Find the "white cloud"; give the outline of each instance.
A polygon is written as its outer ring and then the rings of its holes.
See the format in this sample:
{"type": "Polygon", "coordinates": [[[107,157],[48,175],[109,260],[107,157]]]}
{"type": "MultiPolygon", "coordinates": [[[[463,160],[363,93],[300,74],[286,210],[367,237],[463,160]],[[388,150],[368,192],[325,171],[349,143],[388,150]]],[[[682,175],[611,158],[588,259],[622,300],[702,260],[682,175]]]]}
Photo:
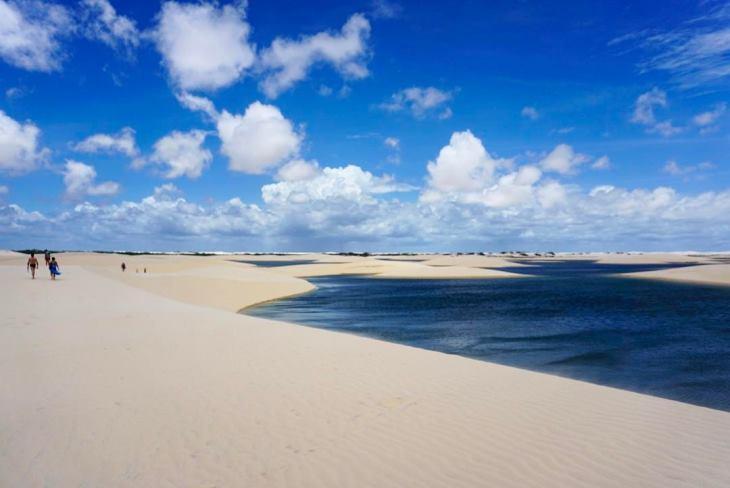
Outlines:
{"type": "Polygon", "coordinates": [[[427,205],[442,205],[446,202],[470,205],[474,204],[497,209],[502,209],[527,205],[534,201],[535,186],[542,176],[542,172],[535,166],[527,165],[505,174],[497,175],[498,171],[512,168],[513,160],[495,159],[486,151],[481,141],[469,131],[453,133],[448,145],[441,149],[436,160],[428,163],[427,167],[428,175],[426,188],[422,191],[419,201],[427,205]]]}
{"type": "Polygon", "coordinates": [[[261,174],[277,166],[298,154],[304,136],[295,130],[292,124],[275,106],[254,102],[246,110],[243,115],[234,115],[224,110],[217,122],[218,134],[222,142],[221,152],[229,158],[229,170],[252,174],[261,174]]]}
{"type": "Polygon", "coordinates": [[[392,19],[398,17],[404,9],[400,4],[386,0],[373,0],[370,2],[371,10],[370,16],[376,19],[392,19]]]}
{"type": "Polygon", "coordinates": [[[390,101],[378,105],[382,109],[391,112],[396,112],[405,110],[409,110],[414,117],[421,118],[437,110],[441,109],[438,117],[443,119],[451,117],[452,113],[451,109],[443,106],[452,98],[452,94],[434,87],[410,87],[397,92],[392,95],[390,101]]]}
{"type": "Polygon", "coordinates": [[[413,190],[411,186],[397,183],[393,178],[387,175],[377,176],[355,165],[334,168],[327,167],[313,177],[288,180],[263,186],[261,190],[263,200],[268,204],[274,205],[301,204],[319,201],[335,201],[344,200],[374,203],[374,195],[413,190]]]}
{"type": "Polygon", "coordinates": [[[309,180],[320,174],[319,166],[317,161],[308,161],[301,159],[295,159],[286,164],[279,169],[276,175],[276,179],[280,181],[296,181],[309,180]]]}
{"type": "Polygon", "coordinates": [[[80,198],[86,196],[108,196],[116,194],[119,190],[119,185],[115,182],[109,181],[97,184],[95,180],[97,175],[96,171],[94,167],[74,160],[67,160],[63,172],[63,178],[66,189],[66,195],[71,198],[80,198]]]}
{"type": "Polygon", "coordinates": [[[333,94],[333,89],[330,87],[326,85],[322,84],[323,85],[320,85],[317,91],[320,96],[327,97],[333,94]]]}
{"type": "Polygon", "coordinates": [[[154,35],[157,47],[175,84],[185,90],[205,89],[212,90],[227,86],[237,81],[254,62],[255,58],[254,48],[248,41],[250,27],[245,18],[245,4],[241,3],[236,6],[228,5],[219,7],[214,3],[181,4],[171,1],[163,4],[154,35]]]}
{"type": "Polygon", "coordinates": [[[48,246],[71,248],[99,247],[136,249],[283,250],[492,250],[521,249],[548,250],[724,250],[730,245],[727,229],[730,224],[730,190],[683,195],[668,187],[630,189],[604,185],[586,191],[576,187],[564,187],[556,182],[534,183],[532,194],[524,190],[540,171],[533,167],[504,181],[502,186],[515,185],[515,194],[493,192],[491,199],[501,195],[520,203],[516,205],[489,206],[480,201],[401,202],[388,193],[398,184],[384,176],[369,175],[361,168],[325,168],[315,179],[266,185],[262,191],[269,203],[261,207],[234,198],[220,202],[196,203],[186,200],[174,185],[164,185],[142,200],[103,205],[86,202],[48,216],[13,205],[0,205],[0,235],[7,246],[17,246],[41,235],[48,246]]]}
{"type": "Polygon", "coordinates": [[[453,116],[453,112],[451,108],[449,107],[445,107],[436,117],[440,120],[444,120],[449,119],[453,116]]]}
{"type": "Polygon", "coordinates": [[[394,149],[399,149],[400,147],[400,141],[398,138],[392,137],[386,137],[384,140],[384,144],[388,147],[394,149]]]}
{"type": "Polygon", "coordinates": [[[124,48],[129,52],[138,46],[140,41],[140,34],[133,20],[123,15],[119,15],[108,0],[81,0],[81,4],[84,9],[83,14],[85,25],[85,33],[89,38],[96,39],[115,49],[124,48]]]}
{"type": "Polygon", "coordinates": [[[482,144],[481,140],[468,131],[452,133],[448,146],[443,147],[440,151],[436,161],[432,161],[427,164],[428,177],[428,184],[430,188],[438,192],[446,193],[453,192],[473,192],[483,188],[492,181],[492,176],[499,162],[491,157],[482,144]]]}
{"type": "Polygon", "coordinates": [[[651,90],[640,95],[635,102],[634,111],[631,118],[631,122],[645,126],[648,133],[657,133],[665,137],[673,136],[683,130],[673,125],[671,120],[657,121],[655,113],[655,108],[666,108],[668,104],[666,94],[666,92],[655,87],[651,90]]]}
{"type": "Polygon", "coordinates": [[[534,184],[540,180],[542,173],[536,166],[522,166],[519,170],[500,177],[497,183],[491,187],[484,190],[480,199],[482,203],[489,207],[499,208],[512,207],[525,204],[532,201],[534,190],[534,184]]]}
{"type": "Polygon", "coordinates": [[[138,157],[139,153],[135,140],[135,131],[129,127],[125,127],[115,134],[107,134],[99,133],[88,137],[74,146],[75,151],[89,153],[120,153],[132,158],[138,157]]]}
{"type": "Polygon", "coordinates": [[[682,132],[682,128],[674,126],[670,120],[659,122],[648,128],[647,127],[647,132],[652,133],[657,133],[665,137],[672,136],[682,132]]]}
{"type": "Polygon", "coordinates": [[[13,66],[31,71],[49,72],[60,69],[61,64],[65,56],[61,44],[62,38],[73,32],[74,26],[70,13],[65,7],[56,4],[33,0],[23,2],[0,0],[0,57],[13,66]]]}
{"type": "Polygon", "coordinates": [[[573,173],[578,166],[590,160],[586,155],[575,152],[571,145],[563,144],[559,144],[544,158],[539,163],[541,168],[547,172],[555,172],[563,175],[573,173]]]}
{"type": "Polygon", "coordinates": [[[725,112],[727,108],[727,104],[723,102],[716,105],[711,110],[697,114],[691,119],[694,125],[700,128],[700,133],[707,133],[717,128],[712,126],[725,112]]]}
{"type": "Polygon", "coordinates": [[[205,113],[211,120],[217,120],[220,115],[212,101],[209,99],[201,96],[197,96],[186,92],[181,92],[176,94],[177,100],[186,108],[193,111],[199,111],[205,113]]]}
{"type": "Polygon", "coordinates": [[[540,115],[536,109],[534,107],[530,106],[526,106],[522,108],[521,113],[522,117],[527,118],[533,121],[538,119],[540,115]]]}
{"type": "Polygon", "coordinates": [[[652,125],[656,123],[656,118],[653,110],[657,107],[663,108],[667,106],[666,92],[655,87],[649,91],[642,94],[636,100],[633,114],[631,118],[632,122],[644,125],[652,125]]]}
{"type": "Polygon", "coordinates": [[[155,142],[153,152],[150,161],[166,168],[164,178],[175,178],[183,176],[193,179],[200,177],[204,169],[208,167],[213,158],[211,152],[202,146],[206,137],[206,132],[199,130],[192,130],[188,132],[173,131],[155,142]]]}
{"type": "Polygon", "coordinates": [[[259,86],[268,97],[274,98],[291,87],[299,81],[305,79],[311,67],[318,63],[330,63],[345,79],[358,79],[366,77],[369,73],[366,65],[368,49],[367,43],[370,32],[370,24],[362,14],[353,14],[338,33],[322,32],[295,40],[276,38],[269,47],[261,52],[259,64],[265,75],[259,86]]]}
{"type": "Polygon", "coordinates": [[[8,116],[0,109],[0,172],[12,175],[21,174],[35,170],[42,164],[49,154],[48,150],[39,148],[40,129],[31,122],[20,123],[8,116]]]}
{"type": "Polygon", "coordinates": [[[11,87],[6,90],[5,93],[6,98],[10,100],[18,99],[22,97],[27,93],[25,89],[20,87],[11,87]]]}
{"type": "Polygon", "coordinates": [[[662,171],[673,176],[686,176],[690,174],[697,173],[710,170],[715,168],[714,164],[710,162],[704,162],[694,165],[681,165],[674,160],[671,160],[666,163],[662,169],[662,171]]]}
{"type": "Polygon", "coordinates": [[[565,187],[558,182],[554,181],[549,181],[541,185],[537,190],[537,198],[540,205],[544,208],[548,209],[565,204],[567,201],[567,193],[565,187]]]}
{"type": "Polygon", "coordinates": [[[604,155],[595,160],[591,166],[593,169],[600,170],[610,169],[611,167],[611,163],[610,158],[606,155],[604,155]]]}
{"type": "Polygon", "coordinates": [[[727,2],[707,2],[702,4],[704,15],[678,23],[677,29],[661,32],[648,29],[644,31],[629,34],[616,39],[611,43],[631,42],[648,54],[638,65],[643,72],[655,70],[667,72],[675,84],[682,88],[694,88],[700,86],[720,86],[730,75],[727,59],[730,54],[730,29],[728,25],[730,13],[727,2]]]}

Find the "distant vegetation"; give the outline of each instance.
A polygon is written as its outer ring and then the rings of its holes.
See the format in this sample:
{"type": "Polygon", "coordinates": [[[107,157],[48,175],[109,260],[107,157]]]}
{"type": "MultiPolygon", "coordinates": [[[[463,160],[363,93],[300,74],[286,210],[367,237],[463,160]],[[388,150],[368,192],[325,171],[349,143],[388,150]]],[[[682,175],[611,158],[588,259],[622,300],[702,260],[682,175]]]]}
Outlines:
{"type": "MultiPolygon", "coordinates": [[[[31,253],[38,254],[42,254],[47,250],[43,249],[23,249],[21,250],[13,250],[14,252],[31,255],[31,253]]],[[[51,253],[52,254],[57,254],[62,253],[65,251],[50,250],[50,248],[47,252],[51,253]]]]}

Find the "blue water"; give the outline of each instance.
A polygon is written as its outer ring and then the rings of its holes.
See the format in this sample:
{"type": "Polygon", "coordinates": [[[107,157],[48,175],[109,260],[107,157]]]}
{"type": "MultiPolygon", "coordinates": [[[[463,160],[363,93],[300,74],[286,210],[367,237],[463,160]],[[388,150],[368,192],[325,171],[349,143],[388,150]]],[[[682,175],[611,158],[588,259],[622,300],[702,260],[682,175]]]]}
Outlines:
{"type": "MultiPolygon", "coordinates": [[[[478,280],[389,280],[358,277],[331,277],[311,279],[319,287],[312,293],[248,309],[247,314],[370,336],[390,341],[564,376],[724,410],[730,410],[730,288],[699,286],[623,278],[605,274],[605,265],[557,263],[530,269],[541,276],[516,279],[478,280]]],[[[634,267],[609,268],[611,272],[636,271],[634,267]]]]}
{"type": "Polygon", "coordinates": [[[237,262],[255,265],[261,267],[278,267],[295,265],[306,264],[311,264],[317,261],[310,259],[302,259],[298,260],[237,260],[237,262]]]}

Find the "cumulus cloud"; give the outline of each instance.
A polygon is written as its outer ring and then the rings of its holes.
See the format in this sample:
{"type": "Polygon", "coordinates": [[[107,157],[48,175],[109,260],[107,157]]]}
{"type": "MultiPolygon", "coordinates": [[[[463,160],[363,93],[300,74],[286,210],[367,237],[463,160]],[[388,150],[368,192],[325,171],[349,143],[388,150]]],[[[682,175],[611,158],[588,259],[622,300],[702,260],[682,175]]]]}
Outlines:
{"type": "Polygon", "coordinates": [[[665,108],[668,104],[666,94],[667,93],[655,87],[649,91],[642,94],[636,100],[633,113],[631,118],[631,122],[645,126],[648,133],[657,133],[663,136],[668,137],[681,132],[680,128],[674,126],[670,120],[660,121],[656,120],[655,111],[656,108],[665,108]]]}
{"type": "Polygon", "coordinates": [[[491,208],[504,208],[522,206],[534,202],[536,186],[542,176],[542,171],[535,166],[526,165],[511,171],[513,160],[493,158],[484,147],[481,140],[468,131],[453,133],[448,144],[441,149],[436,160],[428,163],[427,168],[428,175],[426,188],[422,191],[419,201],[424,204],[433,204],[440,205],[447,201],[461,204],[485,206],[491,208]]]}
{"type": "Polygon", "coordinates": [[[248,41],[251,26],[246,22],[244,2],[237,6],[227,5],[220,7],[215,3],[207,3],[183,4],[170,1],[163,4],[154,33],[154,38],[165,65],[174,83],[184,90],[213,90],[227,86],[238,80],[255,61],[255,49],[248,41]]]}
{"type": "Polygon", "coordinates": [[[149,161],[165,168],[163,176],[170,179],[185,176],[191,179],[198,178],[209,165],[213,158],[211,152],[203,147],[207,132],[199,130],[192,130],[188,132],[174,131],[155,142],[153,153],[149,161]]]}
{"type": "Polygon", "coordinates": [[[217,121],[217,130],[222,143],[221,152],[229,158],[229,170],[252,174],[260,174],[278,166],[298,154],[303,137],[283,115],[277,107],[257,102],[253,102],[242,115],[231,114],[224,110],[217,121]]]}
{"type": "Polygon", "coordinates": [[[529,119],[534,121],[538,119],[540,115],[539,113],[534,107],[530,106],[526,106],[522,108],[521,113],[522,117],[529,119]]]}
{"type": "Polygon", "coordinates": [[[81,0],[81,5],[83,9],[82,15],[84,20],[85,35],[92,39],[96,39],[115,49],[125,48],[128,53],[139,46],[140,34],[133,20],[118,13],[108,0],[81,0]]]}
{"type": "Polygon", "coordinates": [[[299,204],[317,201],[326,201],[330,202],[340,200],[373,201],[373,195],[414,190],[411,186],[398,183],[389,175],[376,176],[356,165],[349,165],[344,167],[327,167],[313,177],[286,180],[276,183],[262,186],[262,198],[267,204],[282,205],[290,203],[299,204]]]}
{"type": "Polygon", "coordinates": [[[433,87],[410,87],[394,93],[389,101],[378,105],[383,111],[396,112],[407,110],[416,118],[422,118],[426,115],[436,113],[438,117],[443,119],[450,118],[452,114],[452,110],[444,105],[453,98],[452,93],[433,87]]]}
{"type": "Polygon", "coordinates": [[[499,162],[493,158],[485,149],[480,139],[467,130],[467,131],[453,133],[448,144],[441,149],[437,158],[427,164],[428,184],[431,189],[441,193],[458,192],[472,192],[483,188],[492,181],[492,176],[499,162]]]}
{"type": "Polygon", "coordinates": [[[261,52],[259,65],[265,76],[260,85],[261,90],[270,98],[274,98],[305,78],[312,67],[318,63],[331,64],[345,79],[360,79],[366,77],[369,73],[366,65],[368,50],[367,42],[370,34],[370,22],[361,14],[353,14],[338,33],[322,32],[295,40],[276,38],[269,47],[261,52]]]}
{"type": "Polygon", "coordinates": [[[136,144],[135,137],[135,131],[129,127],[125,127],[115,134],[109,134],[99,133],[88,137],[75,145],[74,150],[86,153],[118,153],[123,154],[131,158],[136,158],[139,154],[139,150],[136,144]]]}
{"type": "Polygon", "coordinates": [[[484,204],[489,207],[500,208],[522,205],[531,201],[534,195],[534,185],[540,180],[542,173],[537,167],[529,166],[523,166],[516,171],[505,175],[499,178],[496,184],[483,190],[480,200],[484,204]]]}
{"type": "Polygon", "coordinates": [[[74,160],[67,160],[63,172],[63,179],[66,190],[66,196],[70,198],[80,198],[86,196],[108,196],[115,195],[120,189],[118,183],[110,181],[96,184],[96,178],[97,174],[94,167],[74,160]]]}
{"type": "Polygon", "coordinates": [[[13,119],[0,110],[0,173],[12,175],[22,174],[35,170],[42,164],[49,154],[48,149],[39,148],[40,129],[31,122],[21,123],[13,119]]]}
{"type": "Polygon", "coordinates": [[[31,71],[51,72],[60,69],[62,62],[65,57],[61,43],[65,37],[74,31],[74,24],[70,12],[63,6],[38,0],[18,1],[12,1],[0,0],[0,57],[8,63],[14,66],[31,71]]]}
{"type": "MultiPolygon", "coordinates": [[[[519,205],[489,206],[481,202],[440,201],[436,202],[402,202],[387,193],[395,182],[358,168],[326,168],[313,179],[266,185],[264,207],[245,203],[239,198],[202,204],[189,201],[172,185],[164,185],[142,200],[103,205],[86,202],[48,216],[11,204],[0,207],[0,233],[7,245],[19,245],[47,229],[49,244],[57,247],[90,248],[109,247],[137,249],[288,250],[502,250],[519,248],[541,250],[647,250],[726,249],[730,243],[727,232],[730,221],[730,191],[681,194],[669,187],[627,189],[604,184],[587,190],[550,181],[534,183],[531,195],[518,188],[519,205]]],[[[503,186],[529,187],[539,170],[533,167],[502,182],[503,186]]]]}
{"type": "Polygon", "coordinates": [[[572,146],[565,144],[559,144],[544,158],[539,163],[541,168],[547,172],[555,172],[563,175],[573,173],[578,166],[588,161],[589,157],[583,154],[576,153],[572,146]]]}
{"type": "Polygon", "coordinates": [[[563,185],[556,181],[548,181],[539,187],[536,192],[537,199],[539,203],[543,208],[548,209],[565,204],[567,201],[567,191],[563,185]]]}
{"type": "Polygon", "coordinates": [[[276,179],[280,181],[298,181],[309,180],[320,174],[320,169],[317,161],[308,161],[301,159],[295,159],[286,164],[279,169],[276,175],[276,179]]]}

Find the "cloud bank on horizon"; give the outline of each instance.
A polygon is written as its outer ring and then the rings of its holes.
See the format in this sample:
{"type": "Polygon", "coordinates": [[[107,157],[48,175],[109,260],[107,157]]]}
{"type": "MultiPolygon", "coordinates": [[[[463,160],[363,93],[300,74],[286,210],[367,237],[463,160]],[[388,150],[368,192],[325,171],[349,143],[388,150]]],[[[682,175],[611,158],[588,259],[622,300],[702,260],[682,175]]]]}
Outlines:
{"type": "Polygon", "coordinates": [[[636,250],[730,250],[730,181],[727,97],[730,87],[730,3],[710,1],[679,8],[657,26],[645,13],[652,5],[641,2],[609,16],[600,5],[588,10],[577,7],[566,22],[537,1],[518,6],[456,6],[446,18],[441,5],[362,1],[347,12],[326,2],[307,8],[292,2],[131,2],[95,0],[61,3],[42,0],[0,0],[0,237],[0,248],[45,247],[88,249],[217,250],[636,250]],[[513,39],[521,30],[542,30],[550,41],[538,46],[529,38],[513,39]]]}

